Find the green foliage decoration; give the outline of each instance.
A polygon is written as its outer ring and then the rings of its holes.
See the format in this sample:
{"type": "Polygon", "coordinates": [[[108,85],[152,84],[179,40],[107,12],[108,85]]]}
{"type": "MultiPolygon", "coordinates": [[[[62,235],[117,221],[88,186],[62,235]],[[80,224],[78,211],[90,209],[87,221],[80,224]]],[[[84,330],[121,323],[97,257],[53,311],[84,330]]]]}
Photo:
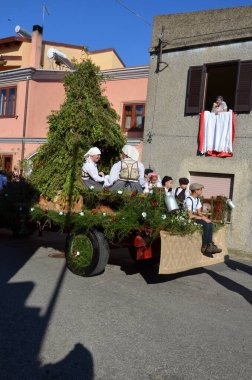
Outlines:
{"type": "Polygon", "coordinates": [[[150,243],[158,237],[161,230],[165,230],[172,234],[179,235],[191,234],[197,230],[201,230],[201,226],[196,224],[189,218],[186,210],[182,209],[168,214],[166,208],[164,201],[164,194],[160,192],[156,192],[148,195],[138,195],[133,193],[113,192],[99,192],[88,189],[83,194],[85,206],[80,213],[65,214],[62,212],[57,212],[48,210],[44,210],[35,207],[31,213],[31,217],[35,220],[39,220],[43,223],[47,220],[58,226],[63,230],[69,230],[73,233],[78,234],[85,233],[90,229],[95,227],[103,231],[106,237],[109,242],[119,243],[130,236],[133,232],[146,233],[150,236],[150,243]],[[110,212],[104,212],[99,207],[104,205],[112,207],[114,211],[110,212]]]}
{"type": "Polygon", "coordinates": [[[66,248],[66,256],[67,264],[71,271],[79,275],[83,275],[83,269],[91,264],[91,262],[93,255],[93,248],[91,243],[89,239],[86,235],[80,234],[82,235],[73,235],[67,239],[66,248]]]}
{"type": "Polygon", "coordinates": [[[49,129],[47,143],[42,146],[34,159],[31,180],[42,196],[52,201],[59,192],[63,198],[76,199],[79,195],[81,171],[84,153],[92,146],[96,146],[100,148],[102,153],[99,169],[108,172],[111,166],[118,158],[122,147],[125,143],[125,139],[120,130],[118,123],[118,117],[115,110],[111,106],[106,96],[103,95],[103,91],[101,85],[104,79],[100,72],[98,67],[93,64],[91,60],[87,59],[79,64],[75,64],[76,71],[66,73],[64,80],[65,96],[65,100],[59,111],[55,111],[48,117],[49,129]]]}

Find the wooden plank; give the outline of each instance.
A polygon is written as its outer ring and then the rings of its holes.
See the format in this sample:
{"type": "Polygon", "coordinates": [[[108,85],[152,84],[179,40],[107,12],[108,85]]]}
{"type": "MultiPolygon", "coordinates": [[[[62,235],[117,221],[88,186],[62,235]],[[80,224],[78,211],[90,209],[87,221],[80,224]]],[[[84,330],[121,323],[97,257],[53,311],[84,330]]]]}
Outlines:
{"type": "Polygon", "coordinates": [[[191,235],[180,236],[176,235],[171,235],[165,231],[160,231],[161,241],[161,254],[159,270],[159,274],[171,274],[186,271],[192,269],[216,264],[223,263],[228,254],[226,240],[227,229],[226,226],[214,233],[214,242],[222,249],[222,253],[214,254],[212,259],[201,254],[202,235],[199,231],[191,235]]]}

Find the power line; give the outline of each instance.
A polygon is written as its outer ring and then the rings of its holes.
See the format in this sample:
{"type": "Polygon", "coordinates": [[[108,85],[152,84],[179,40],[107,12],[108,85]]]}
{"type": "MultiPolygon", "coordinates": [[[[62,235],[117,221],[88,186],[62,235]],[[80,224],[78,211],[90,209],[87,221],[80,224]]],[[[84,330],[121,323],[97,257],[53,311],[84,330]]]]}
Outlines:
{"type": "Polygon", "coordinates": [[[150,22],[139,14],[138,13],[131,9],[119,0],[115,0],[116,2],[128,11],[140,19],[149,26],[151,27],[152,26],[150,22]]]}

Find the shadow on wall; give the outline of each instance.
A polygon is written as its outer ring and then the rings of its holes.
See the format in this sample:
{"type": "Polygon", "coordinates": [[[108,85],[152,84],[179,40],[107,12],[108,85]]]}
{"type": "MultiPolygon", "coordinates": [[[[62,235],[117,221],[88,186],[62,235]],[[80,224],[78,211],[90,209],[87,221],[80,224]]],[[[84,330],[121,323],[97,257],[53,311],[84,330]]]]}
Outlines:
{"type": "Polygon", "coordinates": [[[17,271],[29,260],[36,251],[37,247],[32,244],[27,245],[23,244],[24,248],[22,254],[18,254],[18,245],[20,245],[20,240],[10,244],[8,238],[1,242],[0,291],[0,306],[1,310],[0,317],[0,338],[1,342],[0,349],[0,378],[12,380],[20,379],[24,380],[39,379],[78,379],[93,380],[93,361],[91,353],[82,344],[77,343],[64,359],[56,363],[50,364],[43,366],[39,359],[39,355],[42,343],[53,311],[57,301],[58,294],[64,278],[66,270],[65,265],[63,267],[47,309],[45,315],[39,316],[40,308],[25,306],[26,301],[35,286],[33,282],[8,283],[9,279],[14,276],[17,271]]]}

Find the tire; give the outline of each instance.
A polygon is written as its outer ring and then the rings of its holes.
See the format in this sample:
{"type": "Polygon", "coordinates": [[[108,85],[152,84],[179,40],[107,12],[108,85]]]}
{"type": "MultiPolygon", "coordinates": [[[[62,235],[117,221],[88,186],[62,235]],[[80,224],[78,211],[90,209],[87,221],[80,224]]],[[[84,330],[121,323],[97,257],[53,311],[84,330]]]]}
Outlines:
{"type": "Polygon", "coordinates": [[[104,236],[104,234],[96,229],[92,229],[85,234],[72,234],[67,237],[66,242],[66,257],[67,267],[74,273],[81,276],[85,277],[89,277],[94,276],[100,274],[104,271],[109,258],[109,252],[110,252],[108,243],[104,236]]]}

